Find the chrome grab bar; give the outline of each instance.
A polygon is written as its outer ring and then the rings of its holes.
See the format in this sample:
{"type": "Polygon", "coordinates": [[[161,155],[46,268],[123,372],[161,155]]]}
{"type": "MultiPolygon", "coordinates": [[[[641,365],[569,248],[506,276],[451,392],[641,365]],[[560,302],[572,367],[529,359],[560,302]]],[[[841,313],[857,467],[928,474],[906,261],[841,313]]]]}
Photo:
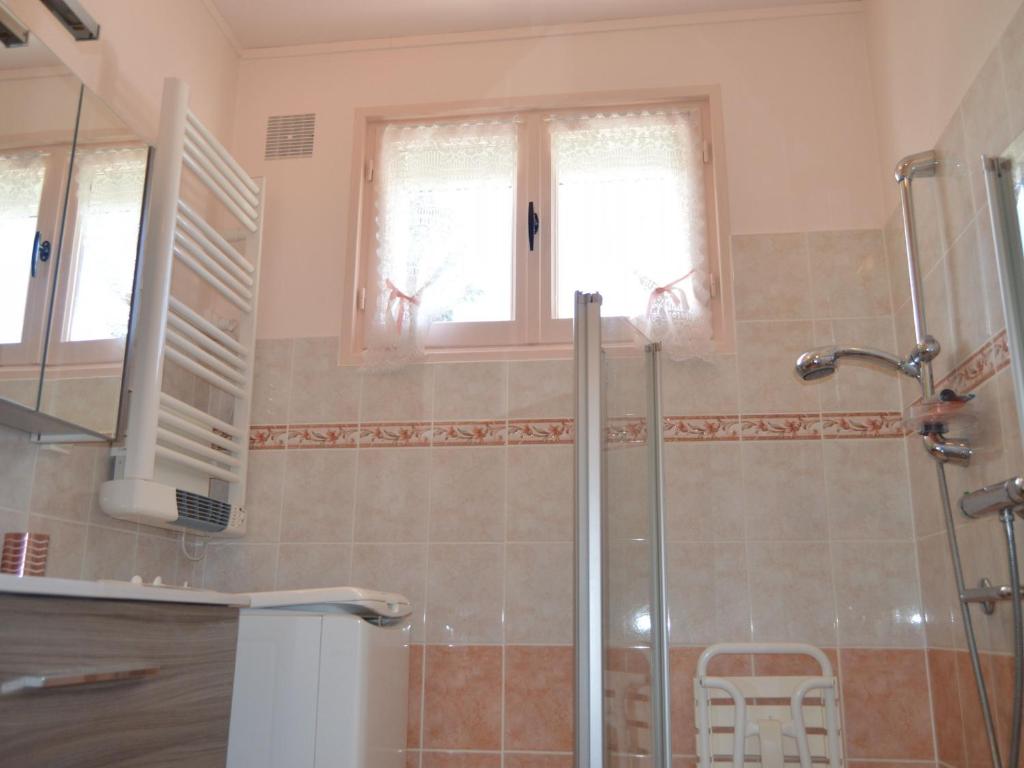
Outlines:
{"type": "Polygon", "coordinates": [[[136,663],[106,667],[90,667],[73,670],[25,675],[5,681],[0,686],[0,695],[4,696],[25,692],[70,688],[107,683],[121,683],[141,681],[157,677],[160,672],[160,666],[147,663],[136,663]]]}

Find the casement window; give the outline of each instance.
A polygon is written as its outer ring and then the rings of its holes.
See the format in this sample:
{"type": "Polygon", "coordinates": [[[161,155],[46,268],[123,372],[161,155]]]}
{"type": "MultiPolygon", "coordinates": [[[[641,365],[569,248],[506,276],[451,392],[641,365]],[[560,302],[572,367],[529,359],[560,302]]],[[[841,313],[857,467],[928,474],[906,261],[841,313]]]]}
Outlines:
{"type": "Polygon", "coordinates": [[[707,102],[681,102],[586,109],[537,109],[418,120],[381,120],[368,123],[357,280],[359,319],[356,343],[366,360],[401,361],[440,351],[563,348],[570,343],[575,290],[598,291],[604,296],[603,315],[627,317],[649,336],[673,346],[682,354],[712,349],[722,312],[717,299],[719,269],[707,102]]]}

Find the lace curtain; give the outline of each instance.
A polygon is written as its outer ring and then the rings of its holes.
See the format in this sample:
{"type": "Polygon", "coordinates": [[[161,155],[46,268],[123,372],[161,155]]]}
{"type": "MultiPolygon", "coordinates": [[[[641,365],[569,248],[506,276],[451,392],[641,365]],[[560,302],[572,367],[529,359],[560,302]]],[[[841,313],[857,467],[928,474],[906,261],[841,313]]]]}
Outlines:
{"type": "Polygon", "coordinates": [[[551,117],[549,124],[556,219],[556,291],[559,316],[570,317],[574,290],[599,290],[604,298],[603,314],[626,316],[649,339],[660,342],[673,359],[683,359],[711,352],[712,327],[706,241],[706,222],[700,113],[696,110],[551,117]]]}
{"type": "Polygon", "coordinates": [[[21,342],[30,271],[29,255],[37,228],[37,221],[46,168],[46,156],[40,151],[0,154],[0,344],[11,344],[21,342]]]}
{"type": "Polygon", "coordinates": [[[116,339],[124,336],[131,298],[147,163],[147,149],[133,147],[79,149],[74,159],[77,203],[73,262],[76,276],[71,303],[70,320],[65,341],[81,341],[97,339],[116,339]]]}
{"type": "Polygon", "coordinates": [[[518,132],[512,121],[471,124],[390,124],[383,129],[375,182],[378,237],[376,267],[377,294],[365,334],[367,366],[374,368],[396,367],[423,356],[431,324],[438,321],[474,322],[511,319],[513,221],[518,132]]]}

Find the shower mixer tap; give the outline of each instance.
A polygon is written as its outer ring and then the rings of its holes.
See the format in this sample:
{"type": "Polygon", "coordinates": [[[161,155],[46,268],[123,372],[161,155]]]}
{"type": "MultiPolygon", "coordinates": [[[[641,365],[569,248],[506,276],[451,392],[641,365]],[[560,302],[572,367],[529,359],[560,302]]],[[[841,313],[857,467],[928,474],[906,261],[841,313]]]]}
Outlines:
{"type": "Polygon", "coordinates": [[[1005,510],[1010,509],[1020,513],[1024,508],[1024,478],[1018,476],[982,488],[965,494],[961,499],[959,505],[963,514],[969,518],[976,519],[991,514],[997,514],[1005,510]]]}

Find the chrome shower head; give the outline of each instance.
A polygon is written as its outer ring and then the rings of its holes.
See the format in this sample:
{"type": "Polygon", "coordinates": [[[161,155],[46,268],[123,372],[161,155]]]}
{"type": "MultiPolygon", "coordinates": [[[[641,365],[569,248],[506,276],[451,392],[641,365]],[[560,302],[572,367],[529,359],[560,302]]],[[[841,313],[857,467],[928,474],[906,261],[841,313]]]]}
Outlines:
{"type": "Polygon", "coordinates": [[[836,347],[832,346],[813,349],[800,355],[796,362],[796,373],[805,381],[811,381],[827,377],[836,371],[840,358],[848,357],[861,359],[893,368],[915,379],[920,377],[920,367],[918,362],[911,358],[904,360],[884,351],[867,348],[851,347],[836,347]]]}

